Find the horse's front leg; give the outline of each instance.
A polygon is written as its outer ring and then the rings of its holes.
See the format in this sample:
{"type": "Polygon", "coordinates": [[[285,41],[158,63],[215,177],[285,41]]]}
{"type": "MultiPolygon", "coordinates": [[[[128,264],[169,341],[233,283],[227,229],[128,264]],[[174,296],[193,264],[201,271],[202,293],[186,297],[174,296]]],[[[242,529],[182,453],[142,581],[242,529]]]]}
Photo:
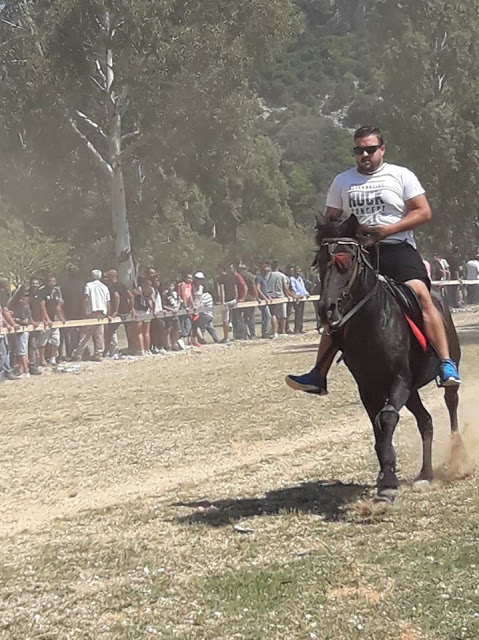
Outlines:
{"type": "Polygon", "coordinates": [[[393,444],[393,437],[396,426],[399,420],[399,412],[406,402],[410,394],[410,388],[404,377],[399,377],[394,380],[388,399],[374,397],[362,398],[372,422],[375,436],[375,448],[378,458],[380,469],[377,481],[377,499],[393,502],[396,496],[398,485],[398,479],[396,473],[396,456],[393,444]]]}

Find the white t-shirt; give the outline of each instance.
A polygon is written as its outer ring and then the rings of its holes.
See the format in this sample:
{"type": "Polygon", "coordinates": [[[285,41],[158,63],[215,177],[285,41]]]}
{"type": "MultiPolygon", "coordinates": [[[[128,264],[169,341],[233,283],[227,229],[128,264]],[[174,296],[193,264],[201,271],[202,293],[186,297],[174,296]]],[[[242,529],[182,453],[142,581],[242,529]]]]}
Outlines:
{"type": "MultiPolygon", "coordinates": [[[[362,174],[354,167],[336,176],[331,185],[327,197],[326,206],[340,209],[348,215],[355,214],[362,225],[390,225],[399,222],[407,213],[405,202],[426,192],[413,172],[403,167],[387,163],[383,163],[373,174],[362,174]]],[[[387,237],[381,242],[394,243],[405,241],[416,247],[412,231],[403,231],[387,237]]]]}
{"type": "Polygon", "coordinates": [[[86,283],[84,292],[87,297],[86,310],[87,315],[91,314],[91,313],[100,311],[107,315],[108,309],[107,303],[110,302],[110,295],[108,287],[98,280],[96,280],[86,283]]]}
{"type": "Polygon", "coordinates": [[[466,279],[469,280],[474,280],[479,278],[479,261],[477,260],[472,259],[467,262],[466,267],[466,279]]]}

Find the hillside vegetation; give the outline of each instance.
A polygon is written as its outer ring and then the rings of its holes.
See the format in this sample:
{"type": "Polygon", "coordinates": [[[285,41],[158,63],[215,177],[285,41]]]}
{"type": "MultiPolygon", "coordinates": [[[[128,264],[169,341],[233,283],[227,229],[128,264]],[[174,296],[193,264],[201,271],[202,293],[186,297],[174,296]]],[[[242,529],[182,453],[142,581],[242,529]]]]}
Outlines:
{"type": "Polygon", "coordinates": [[[390,159],[415,169],[426,188],[437,219],[420,237],[424,250],[454,242],[469,252],[479,241],[474,205],[478,172],[477,84],[479,18],[474,0],[412,2],[345,0],[191,0],[187,3],[170,0],[122,0],[114,3],[103,0],[9,0],[3,4],[0,32],[4,44],[2,62],[2,161],[0,204],[2,246],[18,247],[0,258],[0,271],[25,276],[28,270],[42,267],[41,246],[48,250],[48,268],[63,269],[66,255],[83,268],[121,263],[127,275],[134,259],[138,267],[154,260],[166,277],[187,266],[215,272],[219,261],[228,256],[268,257],[307,265],[311,256],[314,213],[323,206],[327,186],[336,172],[349,166],[350,130],[360,124],[376,122],[386,130],[390,159]],[[13,267],[19,246],[38,257],[13,267]]]}

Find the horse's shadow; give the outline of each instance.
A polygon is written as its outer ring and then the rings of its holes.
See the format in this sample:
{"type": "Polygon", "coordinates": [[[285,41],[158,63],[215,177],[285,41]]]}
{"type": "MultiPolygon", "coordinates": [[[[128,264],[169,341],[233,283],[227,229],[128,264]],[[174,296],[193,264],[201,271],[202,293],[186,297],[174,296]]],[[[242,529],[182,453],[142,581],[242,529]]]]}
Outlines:
{"type": "Polygon", "coordinates": [[[326,521],[335,522],[343,520],[346,516],[346,506],[350,503],[367,495],[372,486],[354,483],[346,484],[339,481],[319,481],[303,483],[301,485],[273,490],[268,492],[262,497],[227,499],[212,501],[206,499],[202,500],[177,502],[173,506],[189,507],[195,509],[192,513],[175,518],[178,522],[191,524],[198,523],[214,527],[222,527],[245,518],[256,516],[273,516],[283,512],[307,513],[322,516],[326,521]]]}

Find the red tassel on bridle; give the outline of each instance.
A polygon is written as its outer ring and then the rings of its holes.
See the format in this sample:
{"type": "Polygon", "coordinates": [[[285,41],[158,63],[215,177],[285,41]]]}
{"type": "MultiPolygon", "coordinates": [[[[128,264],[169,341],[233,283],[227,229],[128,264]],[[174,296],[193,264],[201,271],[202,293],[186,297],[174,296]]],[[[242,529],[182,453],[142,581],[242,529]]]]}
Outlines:
{"type": "Polygon", "coordinates": [[[350,267],[352,260],[353,256],[349,253],[343,252],[339,252],[341,253],[336,253],[332,255],[330,260],[327,265],[328,268],[334,265],[337,265],[340,271],[346,271],[350,267]]]}

